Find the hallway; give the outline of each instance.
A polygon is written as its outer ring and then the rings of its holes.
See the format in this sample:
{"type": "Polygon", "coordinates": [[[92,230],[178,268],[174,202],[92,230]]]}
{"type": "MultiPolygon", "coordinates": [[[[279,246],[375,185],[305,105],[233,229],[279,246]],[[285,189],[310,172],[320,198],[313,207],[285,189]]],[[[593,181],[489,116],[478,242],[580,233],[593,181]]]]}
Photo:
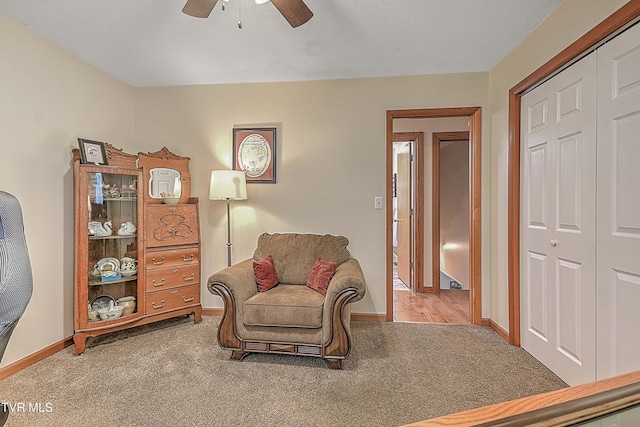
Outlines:
{"type": "Polygon", "coordinates": [[[469,290],[450,290],[442,289],[439,296],[432,293],[416,293],[411,291],[397,276],[395,267],[394,270],[393,295],[393,320],[397,322],[421,322],[444,323],[469,324],[469,290]]]}

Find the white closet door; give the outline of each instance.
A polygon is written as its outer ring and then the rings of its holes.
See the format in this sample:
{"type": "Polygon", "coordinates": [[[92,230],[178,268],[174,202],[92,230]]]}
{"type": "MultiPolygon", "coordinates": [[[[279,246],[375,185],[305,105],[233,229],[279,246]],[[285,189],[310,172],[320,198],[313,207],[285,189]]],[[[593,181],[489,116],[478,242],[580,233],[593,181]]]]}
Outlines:
{"type": "Polygon", "coordinates": [[[571,386],[595,380],[595,285],[596,121],[596,58],[594,52],[522,97],[521,120],[522,165],[521,214],[521,345],[571,386]]]}
{"type": "Polygon", "coordinates": [[[599,49],[598,54],[598,269],[597,297],[598,301],[598,379],[604,378],[640,369],[640,26],[636,25],[599,49]]]}

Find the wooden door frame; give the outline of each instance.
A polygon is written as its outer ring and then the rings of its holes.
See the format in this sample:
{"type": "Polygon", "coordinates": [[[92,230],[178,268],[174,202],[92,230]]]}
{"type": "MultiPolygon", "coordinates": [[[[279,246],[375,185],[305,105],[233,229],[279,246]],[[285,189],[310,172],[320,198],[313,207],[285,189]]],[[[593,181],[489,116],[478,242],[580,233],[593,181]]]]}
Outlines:
{"type": "MultiPolygon", "coordinates": [[[[439,294],[440,290],[440,269],[434,267],[440,265],[440,193],[439,187],[440,183],[440,142],[466,140],[469,145],[469,131],[458,131],[456,132],[434,132],[432,136],[433,145],[432,150],[432,289],[434,293],[439,294]]],[[[469,202],[471,207],[471,190],[469,192],[469,202]]],[[[471,215],[469,219],[471,232],[471,215]]],[[[471,242],[471,236],[469,236],[469,242],[471,242]]]]}
{"type": "Polygon", "coordinates": [[[520,128],[521,108],[521,97],[527,92],[559,72],[598,47],[611,38],[640,19],[640,0],[631,0],[615,12],[513,87],[509,90],[508,137],[508,284],[509,308],[509,325],[508,342],[519,347],[521,342],[520,319],[520,187],[521,170],[520,166],[521,148],[520,128]]]}
{"type": "MultiPolygon", "coordinates": [[[[386,115],[386,199],[391,201],[392,193],[392,179],[393,167],[392,162],[393,158],[393,120],[404,118],[430,118],[469,117],[469,140],[471,156],[471,184],[470,191],[471,195],[470,216],[471,220],[470,237],[470,256],[471,260],[470,269],[470,298],[471,302],[470,319],[471,324],[482,325],[481,284],[481,131],[482,111],[481,107],[455,107],[453,108],[415,109],[401,110],[387,110],[386,115]]],[[[392,249],[393,239],[391,203],[387,203],[386,216],[386,321],[393,322],[393,256],[392,249]]]]}
{"type": "MultiPolygon", "coordinates": [[[[412,142],[413,154],[415,158],[415,172],[412,177],[413,183],[414,212],[413,217],[414,224],[412,248],[414,267],[412,272],[415,292],[424,292],[424,274],[423,270],[424,250],[423,241],[424,243],[424,198],[419,196],[424,193],[424,157],[423,153],[424,139],[424,132],[398,132],[392,134],[392,142],[391,146],[393,151],[393,143],[398,142],[412,142]]],[[[390,197],[386,200],[392,200],[390,197]]]]}

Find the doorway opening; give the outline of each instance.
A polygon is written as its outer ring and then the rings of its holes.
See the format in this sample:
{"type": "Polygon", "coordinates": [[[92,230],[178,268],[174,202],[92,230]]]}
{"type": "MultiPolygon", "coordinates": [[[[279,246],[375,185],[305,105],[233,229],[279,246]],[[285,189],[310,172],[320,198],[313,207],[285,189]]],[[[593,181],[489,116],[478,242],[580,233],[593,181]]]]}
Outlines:
{"type": "Polygon", "coordinates": [[[443,289],[469,291],[469,272],[470,258],[469,254],[470,198],[470,164],[469,131],[458,131],[456,132],[433,132],[432,163],[432,282],[433,292],[437,294],[443,289]]]}
{"type": "MultiPolygon", "coordinates": [[[[395,165],[394,143],[412,141],[415,149],[418,145],[415,140],[402,135],[394,135],[394,120],[397,125],[403,119],[431,119],[464,118],[468,123],[469,173],[469,202],[468,206],[469,222],[469,260],[468,264],[469,276],[468,285],[469,289],[467,298],[469,323],[478,325],[482,324],[481,308],[480,233],[480,151],[481,127],[481,107],[476,107],[406,110],[387,110],[387,200],[393,200],[398,182],[394,181],[395,165]]],[[[422,250],[425,246],[424,234],[428,234],[428,247],[432,247],[432,230],[423,228],[425,223],[432,225],[430,221],[425,222],[423,215],[418,213],[425,197],[415,197],[410,200],[414,215],[408,222],[414,225],[409,247],[413,262],[413,273],[409,275],[409,291],[416,291],[415,296],[439,295],[439,261],[433,262],[435,258],[432,253],[428,253],[426,259],[422,250]],[[423,261],[432,265],[428,275],[423,274],[423,261]],[[434,275],[437,270],[438,279],[434,282],[434,275]],[[423,279],[428,277],[428,283],[423,279]]],[[[395,203],[388,203],[386,215],[386,272],[387,292],[386,321],[394,321],[394,280],[396,276],[394,244],[398,238],[393,234],[399,223],[393,219],[399,219],[395,203]]],[[[414,194],[423,195],[424,191],[424,168],[416,164],[411,176],[415,179],[414,194]]],[[[414,154],[415,160],[424,162],[419,148],[414,154]]],[[[395,131],[399,130],[400,126],[396,126],[395,131]]],[[[426,319],[425,321],[439,321],[426,319]]]]}
{"type": "Polygon", "coordinates": [[[393,258],[394,276],[397,286],[403,285],[410,290],[416,292],[423,292],[423,248],[417,244],[416,235],[423,235],[423,199],[417,196],[423,189],[423,162],[422,149],[425,135],[421,132],[400,132],[393,134],[393,155],[392,189],[393,195],[392,199],[393,233],[393,258]]]}

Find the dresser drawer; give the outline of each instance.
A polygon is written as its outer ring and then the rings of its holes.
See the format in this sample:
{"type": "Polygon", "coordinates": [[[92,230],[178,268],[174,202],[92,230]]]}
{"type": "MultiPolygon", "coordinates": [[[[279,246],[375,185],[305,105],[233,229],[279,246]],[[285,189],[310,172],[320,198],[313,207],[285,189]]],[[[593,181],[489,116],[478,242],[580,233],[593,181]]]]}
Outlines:
{"type": "Polygon", "coordinates": [[[147,271],[145,280],[146,286],[145,285],[146,292],[152,292],[169,288],[201,283],[200,282],[200,265],[191,265],[189,266],[152,270],[147,271]]]}
{"type": "Polygon", "coordinates": [[[199,304],[200,302],[200,285],[191,285],[189,286],[179,287],[157,292],[149,293],[146,296],[146,309],[145,313],[149,315],[199,304]]]}
{"type": "Polygon", "coordinates": [[[193,204],[179,204],[177,205],[147,205],[145,212],[145,239],[147,247],[158,247],[175,245],[196,244],[199,242],[199,230],[197,220],[197,205],[193,204]]]}
{"type": "Polygon", "coordinates": [[[194,265],[199,263],[199,248],[195,246],[191,247],[169,250],[155,251],[147,252],[145,256],[145,263],[147,270],[159,268],[179,267],[187,265],[194,265]]]}

